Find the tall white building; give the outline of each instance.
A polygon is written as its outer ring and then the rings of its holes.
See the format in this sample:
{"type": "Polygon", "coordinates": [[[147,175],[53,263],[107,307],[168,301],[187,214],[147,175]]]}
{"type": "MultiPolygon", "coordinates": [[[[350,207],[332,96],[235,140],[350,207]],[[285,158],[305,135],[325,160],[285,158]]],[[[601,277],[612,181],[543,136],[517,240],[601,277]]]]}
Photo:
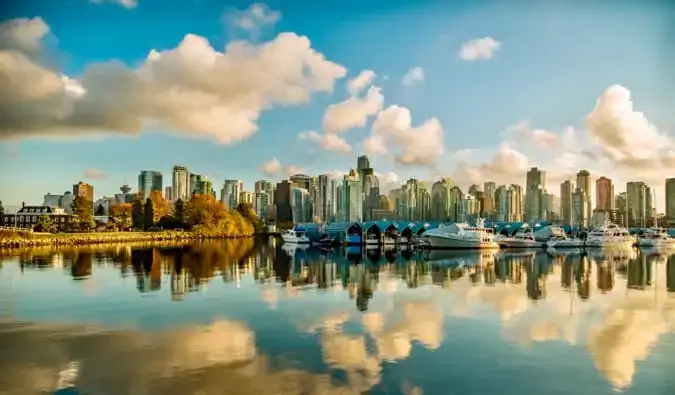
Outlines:
{"type": "Polygon", "coordinates": [[[226,179],[221,190],[221,195],[220,199],[227,209],[232,209],[236,208],[239,203],[240,195],[243,189],[243,182],[239,180],[232,180],[226,179]]]}
{"type": "Polygon", "coordinates": [[[190,188],[190,174],[186,166],[177,165],[173,167],[172,180],[172,197],[174,201],[179,199],[184,200],[189,200],[190,196],[191,196],[189,188],[190,188]]]}
{"type": "Polygon", "coordinates": [[[303,223],[312,221],[312,208],[310,192],[306,189],[294,186],[291,189],[291,204],[293,219],[294,223],[303,223]]]}

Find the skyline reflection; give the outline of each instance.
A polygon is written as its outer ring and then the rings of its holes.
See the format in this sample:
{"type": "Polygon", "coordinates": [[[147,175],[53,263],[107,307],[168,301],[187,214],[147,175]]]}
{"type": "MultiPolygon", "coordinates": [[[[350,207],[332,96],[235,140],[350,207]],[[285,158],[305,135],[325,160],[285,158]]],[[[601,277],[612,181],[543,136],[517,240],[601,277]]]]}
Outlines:
{"type": "MultiPolygon", "coordinates": [[[[559,359],[588,360],[601,376],[575,371],[587,388],[568,382],[569,392],[602,393],[613,388],[643,394],[655,388],[641,377],[651,377],[675,363],[664,357],[675,350],[675,257],[655,251],[451,251],[327,251],[242,240],[230,242],[206,242],[178,245],[121,245],[51,250],[27,250],[0,259],[0,304],[0,340],[15,343],[29,336],[16,328],[28,325],[45,340],[64,336],[59,328],[89,327],[106,340],[112,333],[135,339],[122,348],[138,358],[150,358],[141,381],[156,380],[147,393],[180,393],[169,387],[181,376],[195,387],[178,386],[184,393],[215,388],[217,379],[210,374],[237,375],[241,394],[254,393],[257,383],[239,380],[247,368],[275,379],[267,393],[396,393],[405,388],[437,394],[436,381],[410,371],[397,378],[388,371],[422,357],[442,366],[460,363],[452,350],[473,344],[481,350],[480,355],[497,355],[509,343],[528,349],[549,342],[548,351],[507,363],[531,369],[536,358],[551,364],[540,375],[562,363],[559,359]],[[282,389],[278,378],[290,372],[321,392],[282,389]],[[318,369],[307,336],[317,340],[324,370],[318,369]],[[274,361],[279,357],[293,366],[288,372],[274,361]],[[182,338],[180,351],[167,339],[182,338]],[[339,386],[326,378],[339,373],[339,386]],[[153,347],[158,354],[147,352],[146,347],[153,347]],[[237,361],[221,360],[225,354],[237,361]],[[304,347],[309,354],[295,354],[304,347]]],[[[51,376],[59,369],[40,353],[31,369],[51,376]]],[[[0,379],[0,388],[12,388],[29,393],[27,380],[0,379]]],[[[97,393],[109,393],[90,375],[75,382],[97,393]]],[[[495,375],[493,379],[519,387],[510,377],[495,375]]],[[[668,388],[675,385],[673,377],[659,376],[668,388]]],[[[87,358],[78,365],[85,372],[87,358]]]]}

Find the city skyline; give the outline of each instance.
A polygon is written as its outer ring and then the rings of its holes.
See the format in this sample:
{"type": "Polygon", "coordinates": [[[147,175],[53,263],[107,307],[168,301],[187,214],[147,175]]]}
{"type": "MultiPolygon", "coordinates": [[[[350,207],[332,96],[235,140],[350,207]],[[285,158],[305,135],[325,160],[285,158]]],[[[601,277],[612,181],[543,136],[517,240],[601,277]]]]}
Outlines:
{"type": "Polygon", "coordinates": [[[224,179],[242,180],[250,192],[256,179],[277,181],[296,173],[316,174],[350,171],[361,153],[368,154],[383,190],[414,178],[431,182],[448,176],[465,191],[471,184],[526,185],[526,173],[532,166],[547,171],[546,189],[559,195],[559,184],[582,168],[592,173],[592,191],[601,176],[612,179],[616,194],[623,192],[628,181],[643,181],[653,188],[658,211],[665,211],[665,179],[675,176],[674,93],[662,87],[672,79],[663,67],[674,60],[672,50],[665,46],[667,24],[675,9],[666,3],[625,2],[620,5],[597,2],[597,8],[572,4],[510,8],[495,2],[470,7],[465,5],[441,6],[434,3],[403,4],[400,2],[361,5],[342,1],[339,13],[276,3],[252,6],[249,2],[225,7],[217,2],[203,0],[188,12],[173,9],[181,6],[152,0],[140,0],[134,8],[109,2],[72,1],[62,7],[51,6],[47,1],[23,2],[3,14],[1,59],[9,73],[18,73],[30,66],[35,74],[9,74],[14,84],[0,84],[2,96],[16,99],[2,104],[2,111],[17,115],[0,124],[0,184],[12,187],[4,188],[0,200],[8,206],[34,200],[47,193],[61,193],[80,180],[94,185],[105,196],[114,193],[126,182],[136,189],[135,179],[141,169],[163,172],[165,187],[174,164],[182,164],[209,178],[219,190],[224,179]],[[171,96],[169,81],[193,102],[171,96]],[[226,66],[215,62],[215,50],[230,61],[226,66]],[[307,18],[306,12],[320,13],[321,18],[307,18]],[[288,64],[288,70],[277,71],[276,64],[288,64]],[[103,63],[117,58],[119,66],[103,63]],[[295,57],[283,57],[292,47],[295,57]],[[307,67],[303,76],[294,67],[307,67]],[[86,22],[73,25],[75,16],[86,22]],[[35,80],[46,84],[36,89],[35,80]]]}

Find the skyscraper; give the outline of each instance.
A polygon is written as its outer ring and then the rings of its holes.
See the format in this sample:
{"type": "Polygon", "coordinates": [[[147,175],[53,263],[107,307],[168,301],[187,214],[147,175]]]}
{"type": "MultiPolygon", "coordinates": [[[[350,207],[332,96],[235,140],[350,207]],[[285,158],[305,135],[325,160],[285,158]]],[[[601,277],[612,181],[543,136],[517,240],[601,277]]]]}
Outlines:
{"type": "Polygon", "coordinates": [[[76,197],[83,197],[93,202],[94,194],[94,187],[87,183],[81,181],[77,184],[73,185],[73,195],[76,199],[76,197]]]}
{"type": "Polygon", "coordinates": [[[611,180],[605,177],[600,177],[596,182],[596,210],[606,212],[614,209],[614,199],[615,201],[614,192],[614,188],[613,184],[611,180]]]}
{"type": "Polygon", "coordinates": [[[223,184],[223,188],[221,190],[221,194],[220,199],[227,209],[233,209],[238,206],[239,202],[240,195],[243,189],[243,182],[239,180],[226,179],[223,184]]]}
{"type": "Polygon", "coordinates": [[[626,204],[627,218],[628,226],[633,227],[642,227],[651,226],[652,199],[650,187],[641,181],[635,181],[633,182],[628,182],[626,186],[627,199],[626,204]]]}
{"type": "Polygon", "coordinates": [[[667,178],[665,184],[665,210],[666,218],[668,222],[668,226],[675,226],[675,178],[667,178]]]}
{"type": "Polygon", "coordinates": [[[560,184],[560,200],[561,220],[563,224],[568,225],[573,225],[572,197],[574,190],[574,185],[571,180],[567,180],[560,184]]]}
{"type": "Polygon", "coordinates": [[[576,178],[576,187],[581,189],[585,193],[586,201],[586,212],[590,214],[592,212],[591,195],[592,197],[591,182],[591,177],[590,173],[586,170],[582,169],[577,173],[576,178]]]}
{"type": "Polygon", "coordinates": [[[540,170],[536,167],[528,169],[526,177],[525,206],[525,221],[535,221],[544,219],[546,211],[543,203],[544,203],[546,193],[545,188],[545,181],[546,175],[545,171],[540,170]]]}
{"type": "Polygon", "coordinates": [[[189,199],[191,194],[189,188],[190,175],[186,166],[176,165],[173,167],[172,178],[172,197],[174,201],[180,199],[185,201],[189,199]]]}
{"type": "Polygon", "coordinates": [[[276,217],[277,223],[287,223],[293,221],[293,215],[291,204],[291,189],[292,185],[288,180],[284,180],[279,183],[277,183],[275,196],[274,198],[274,202],[276,209],[276,217]]]}
{"type": "Polygon", "coordinates": [[[160,171],[146,170],[141,170],[141,171],[138,177],[138,194],[147,198],[153,191],[157,191],[161,193],[163,190],[163,177],[160,171]]]}

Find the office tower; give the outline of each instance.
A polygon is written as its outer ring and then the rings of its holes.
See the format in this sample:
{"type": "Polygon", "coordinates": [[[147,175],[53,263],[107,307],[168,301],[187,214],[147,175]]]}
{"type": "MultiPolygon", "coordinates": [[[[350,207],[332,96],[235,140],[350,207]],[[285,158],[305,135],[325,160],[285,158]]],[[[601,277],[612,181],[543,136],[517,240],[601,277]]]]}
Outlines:
{"type": "Polygon", "coordinates": [[[362,193],[363,187],[355,170],[351,168],[349,175],[344,175],[341,191],[341,204],[339,216],[341,220],[352,222],[363,221],[363,197],[362,193]]]}
{"type": "Polygon", "coordinates": [[[150,170],[142,170],[138,177],[138,195],[148,198],[153,191],[162,193],[163,189],[163,177],[161,172],[150,170]]]}
{"type": "Polygon", "coordinates": [[[454,185],[450,179],[444,178],[444,179],[437,181],[432,185],[431,194],[431,198],[430,219],[440,221],[446,221],[450,218],[452,210],[450,195],[451,190],[454,185]]]}
{"type": "Polygon", "coordinates": [[[545,209],[543,202],[546,194],[545,187],[545,183],[546,175],[545,171],[540,170],[536,167],[528,169],[526,176],[525,205],[525,221],[537,221],[545,218],[545,209]]]}
{"type": "Polygon", "coordinates": [[[311,189],[311,177],[306,175],[300,174],[296,174],[289,177],[289,180],[293,186],[304,189],[308,191],[311,189]]]}
{"type": "Polygon", "coordinates": [[[620,224],[626,227],[628,226],[627,211],[627,192],[623,192],[616,195],[614,204],[616,212],[614,222],[620,224]]]}
{"type": "Polygon", "coordinates": [[[172,197],[174,201],[179,199],[184,201],[189,200],[191,194],[189,182],[190,182],[190,175],[187,168],[184,166],[178,165],[173,166],[172,179],[172,197]]]}
{"type": "Polygon", "coordinates": [[[665,213],[667,222],[669,227],[675,226],[675,178],[668,178],[665,182],[665,213]]]}
{"type": "Polygon", "coordinates": [[[628,227],[644,227],[651,226],[652,203],[651,189],[644,182],[638,181],[628,182],[626,186],[626,208],[628,227]]]}
{"type": "Polygon", "coordinates": [[[254,198],[254,194],[251,192],[246,191],[242,191],[239,195],[239,204],[248,204],[252,206],[253,204],[254,198]]]}
{"type": "Polygon", "coordinates": [[[274,189],[274,184],[271,182],[267,180],[259,180],[254,183],[254,192],[257,193],[265,192],[271,195],[274,189]]]}
{"type": "Polygon", "coordinates": [[[170,202],[173,201],[173,195],[172,188],[171,186],[167,186],[166,188],[165,186],[164,198],[165,200],[170,202]]]}
{"type": "Polygon", "coordinates": [[[614,199],[615,201],[614,192],[614,188],[613,184],[611,180],[605,177],[600,177],[596,182],[596,210],[606,212],[614,210],[614,199]]]}
{"type": "Polygon", "coordinates": [[[574,225],[582,227],[587,227],[589,224],[590,215],[588,202],[588,198],[585,190],[577,186],[575,190],[572,195],[572,203],[573,221],[574,225]]]}
{"type": "Polygon", "coordinates": [[[263,191],[255,193],[253,208],[258,218],[263,219],[268,218],[268,212],[269,208],[272,203],[272,199],[270,194],[266,192],[263,191]]]}
{"type": "Polygon", "coordinates": [[[291,204],[291,189],[292,185],[290,181],[284,180],[276,184],[276,191],[274,201],[276,208],[276,217],[277,223],[284,223],[293,222],[293,214],[291,204]]]}
{"type": "Polygon", "coordinates": [[[561,220],[564,225],[573,225],[573,220],[572,197],[575,188],[573,183],[569,179],[560,184],[560,200],[561,220]]]}
{"type": "Polygon", "coordinates": [[[312,222],[312,213],[311,196],[309,191],[303,188],[292,186],[291,189],[291,197],[290,201],[293,219],[294,223],[301,223],[312,222]]]}
{"type": "Polygon", "coordinates": [[[223,188],[221,190],[221,194],[220,199],[227,209],[233,209],[237,207],[239,203],[239,199],[243,188],[243,182],[239,180],[226,179],[223,184],[223,188]]]}
{"type": "Polygon", "coordinates": [[[369,159],[366,155],[362,155],[357,158],[357,170],[365,169],[367,168],[371,168],[369,159]]]}
{"type": "Polygon", "coordinates": [[[363,207],[362,209],[364,220],[372,220],[372,211],[377,208],[379,193],[379,180],[377,176],[375,176],[372,167],[359,170],[362,174],[359,179],[361,181],[363,190],[362,193],[362,203],[363,207]]]}
{"type": "Polygon", "coordinates": [[[336,190],[337,184],[335,178],[327,174],[322,174],[317,177],[315,192],[315,197],[313,202],[314,212],[315,216],[319,218],[320,221],[327,222],[331,222],[336,220],[336,206],[337,202],[336,197],[336,190]]]}
{"type": "Polygon", "coordinates": [[[484,183],[483,191],[484,193],[483,209],[486,214],[491,220],[495,211],[495,199],[496,183],[489,181],[484,183]]]}
{"type": "Polygon", "coordinates": [[[592,207],[591,198],[592,194],[591,185],[591,177],[590,173],[586,170],[581,169],[576,176],[576,187],[581,189],[585,194],[587,201],[586,203],[587,207],[585,210],[590,214],[592,211],[592,207]]]}
{"type": "Polygon", "coordinates": [[[73,194],[74,198],[79,197],[83,197],[87,199],[93,203],[94,193],[94,188],[92,185],[80,181],[76,184],[73,185],[73,194]]]}

